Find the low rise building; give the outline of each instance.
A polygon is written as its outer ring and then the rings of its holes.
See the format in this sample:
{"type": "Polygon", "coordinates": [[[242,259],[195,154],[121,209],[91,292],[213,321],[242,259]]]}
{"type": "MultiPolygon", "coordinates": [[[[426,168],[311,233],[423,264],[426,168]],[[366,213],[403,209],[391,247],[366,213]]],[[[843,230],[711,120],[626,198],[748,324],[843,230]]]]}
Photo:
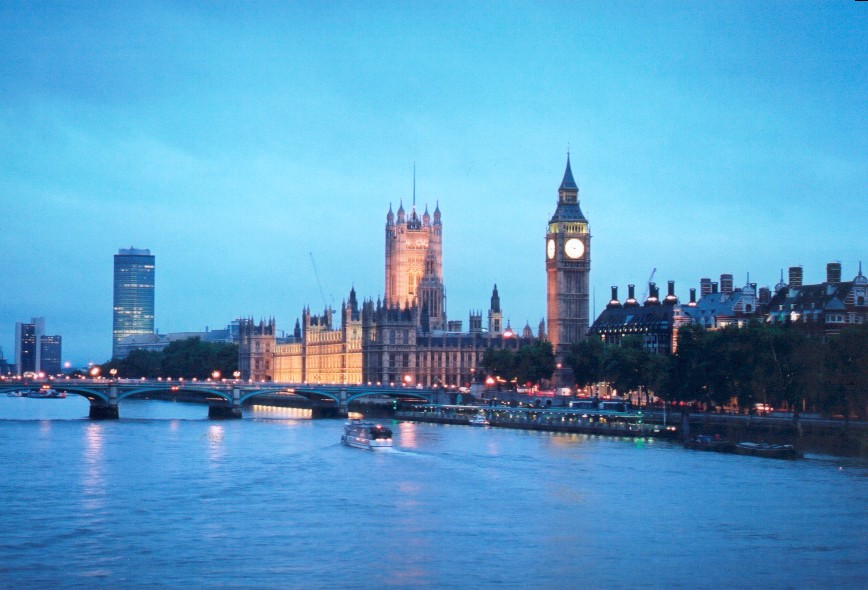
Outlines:
{"type": "Polygon", "coordinates": [[[823,337],[836,334],[845,326],[865,323],[868,312],[866,301],[868,294],[868,279],[863,274],[860,261],[858,273],[852,281],[841,282],[841,264],[837,262],[827,264],[826,280],[821,283],[806,285],[802,284],[802,267],[791,267],[789,273],[789,283],[783,283],[783,277],[777,286],[768,306],[767,322],[774,324],[796,324],[804,326],[807,331],[815,335],[823,337]]]}

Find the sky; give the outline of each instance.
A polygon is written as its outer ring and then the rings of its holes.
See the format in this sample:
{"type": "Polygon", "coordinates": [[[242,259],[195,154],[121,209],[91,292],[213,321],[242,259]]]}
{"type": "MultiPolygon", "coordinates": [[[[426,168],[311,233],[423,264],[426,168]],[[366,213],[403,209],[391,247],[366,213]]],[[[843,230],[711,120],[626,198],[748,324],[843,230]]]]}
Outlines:
{"type": "Polygon", "coordinates": [[[47,333],[63,335],[63,358],[77,366],[110,358],[113,256],[121,247],[149,248],[156,257],[156,327],[161,333],[222,328],[236,317],[275,317],[278,329],[291,330],[303,307],[339,306],[353,286],[364,299],[384,294],[385,213],[412,200],[414,165],[418,208],[440,206],[443,218],[443,268],[448,317],[466,322],[469,310],[486,310],[496,282],[505,315],[516,329],[545,317],[545,231],[556,204],[568,152],[591,233],[593,316],[603,310],[612,285],[636,284],[640,295],[652,272],[659,286],[673,279],[683,301],[701,278],[733,273],[737,287],[749,281],[772,286],[788,266],[803,265],[806,284],[824,281],[826,263],[839,260],[849,281],[865,258],[868,211],[868,65],[868,3],[850,2],[209,2],[0,2],[0,327],[0,344],[7,359],[14,359],[14,322],[45,316],[47,333]]]}

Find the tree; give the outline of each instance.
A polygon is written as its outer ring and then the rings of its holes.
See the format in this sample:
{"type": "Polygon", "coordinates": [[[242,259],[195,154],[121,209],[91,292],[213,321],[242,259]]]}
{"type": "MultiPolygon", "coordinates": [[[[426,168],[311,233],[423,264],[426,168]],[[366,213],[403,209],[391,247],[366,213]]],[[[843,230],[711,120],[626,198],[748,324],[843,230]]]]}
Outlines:
{"type": "Polygon", "coordinates": [[[829,372],[828,383],[830,394],[826,400],[825,409],[831,413],[842,413],[846,419],[853,415],[864,419],[868,413],[868,345],[868,324],[846,327],[837,335],[830,339],[828,344],[826,365],[829,372]]]}
{"type": "Polygon", "coordinates": [[[515,375],[520,383],[537,383],[545,379],[551,379],[556,366],[555,357],[551,343],[545,341],[535,344],[522,346],[515,355],[514,363],[515,375]]]}
{"type": "Polygon", "coordinates": [[[232,375],[238,368],[238,347],[234,344],[211,342],[202,342],[200,338],[195,337],[182,340],[174,341],[161,351],[132,350],[125,359],[113,359],[101,367],[102,374],[107,375],[112,368],[117,369],[117,375],[122,378],[159,377],[209,378],[215,369],[225,376],[232,375]]]}
{"type": "Polygon", "coordinates": [[[602,364],[602,377],[613,385],[618,392],[622,394],[634,390],[643,384],[643,369],[646,364],[647,357],[650,353],[643,348],[641,340],[637,336],[629,335],[622,338],[620,346],[606,346],[602,364]]]}
{"type": "Polygon", "coordinates": [[[588,337],[580,342],[573,344],[564,359],[564,363],[573,370],[577,386],[583,387],[600,382],[602,378],[602,366],[605,353],[605,345],[599,337],[588,337]]]}
{"type": "Polygon", "coordinates": [[[480,365],[492,375],[496,376],[508,381],[515,377],[515,355],[510,349],[503,349],[487,348],[484,352],[480,365]]]}

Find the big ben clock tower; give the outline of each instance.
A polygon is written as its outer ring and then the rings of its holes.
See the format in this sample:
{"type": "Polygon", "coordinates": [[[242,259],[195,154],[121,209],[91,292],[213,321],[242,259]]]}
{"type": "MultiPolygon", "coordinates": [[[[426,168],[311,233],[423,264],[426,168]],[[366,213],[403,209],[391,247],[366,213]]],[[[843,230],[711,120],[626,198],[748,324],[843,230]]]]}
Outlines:
{"type": "Polygon", "coordinates": [[[547,306],[548,335],[557,357],[561,359],[571,344],[583,339],[586,335],[589,327],[589,302],[590,236],[587,220],[581,211],[578,199],[579,190],[573,177],[568,154],[563,180],[558,190],[558,202],[556,210],[549,223],[546,238],[547,306]]]}

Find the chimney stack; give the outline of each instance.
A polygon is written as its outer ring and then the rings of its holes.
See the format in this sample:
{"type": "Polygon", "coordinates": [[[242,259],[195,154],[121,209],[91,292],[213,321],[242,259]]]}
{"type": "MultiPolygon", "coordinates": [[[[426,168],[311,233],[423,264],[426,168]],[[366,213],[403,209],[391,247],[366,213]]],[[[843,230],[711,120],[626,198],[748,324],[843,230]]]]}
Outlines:
{"type": "Polygon", "coordinates": [[[711,285],[711,294],[717,294],[718,292],[718,283],[716,282],[712,282],[711,285]]]}
{"type": "Polygon", "coordinates": [[[668,293],[665,299],[665,303],[671,305],[677,304],[678,300],[675,294],[675,281],[669,279],[668,284],[668,293]]]}
{"type": "Polygon", "coordinates": [[[790,266],[789,269],[789,287],[793,288],[797,288],[802,286],[803,274],[803,270],[801,266],[790,266]]]}
{"type": "Polygon", "coordinates": [[[710,294],[712,291],[711,282],[710,278],[702,278],[700,281],[700,295],[703,296],[710,294]]]}
{"type": "Polygon", "coordinates": [[[764,287],[759,289],[759,303],[764,304],[769,304],[771,297],[771,292],[768,287],[764,287]]]}
{"type": "Polygon", "coordinates": [[[649,293],[648,297],[644,303],[645,306],[652,305],[659,305],[659,291],[655,282],[649,282],[649,293]]]}
{"type": "Polygon", "coordinates": [[[611,299],[606,308],[617,308],[621,307],[621,303],[618,299],[618,286],[611,286],[611,299]]]}
{"type": "Polygon", "coordinates": [[[628,284],[628,298],[625,302],[624,306],[634,306],[639,305],[635,298],[635,284],[628,284]]]}
{"type": "Polygon", "coordinates": [[[690,298],[689,305],[691,306],[695,306],[696,304],[696,289],[694,288],[690,288],[690,298]]]}
{"type": "Polygon", "coordinates": [[[730,295],[733,291],[733,274],[720,274],[720,289],[723,294],[730,295]]]}
{"type": "Polygon", "coordinates": [[[831,262],[827,264],[827,275],[826,282],[829,284],[839,284],[841,281],[841,275],[842,271],[840,262],[831,262]]]}

